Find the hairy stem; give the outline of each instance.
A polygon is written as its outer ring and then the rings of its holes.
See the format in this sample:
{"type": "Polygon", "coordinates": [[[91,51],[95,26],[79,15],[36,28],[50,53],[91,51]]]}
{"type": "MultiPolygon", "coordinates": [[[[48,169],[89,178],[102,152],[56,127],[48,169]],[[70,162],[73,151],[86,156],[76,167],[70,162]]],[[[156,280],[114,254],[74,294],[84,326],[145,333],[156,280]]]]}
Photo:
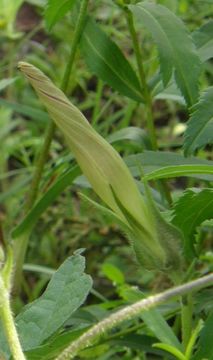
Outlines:
{"type": "MultiPolygon", "coordinates": [[[[44,168],[45,164],[47,160],[50,147],[54,134],[55,129],[55,125],[51,119],[48,125],[41,150],[37,160],[32,182],[25,208],[26,213],[30,211],[36,200],[38,194],[39,186],[44,168]]],[[[84,28],[84,24],[87,12],[87,7],[89,0],[82,0],[79,14],[74,32],[72,45],[70,55],[68,61],[62,81],[61,86],[62,91],[66,93],[67,92],[70,76],[73,66],[80,38],[84,28]]],[[[15,239],[14,247],[15,263],[15,272],[14,291],[17,292],[20,286],[20,281],[22,272],[22,268],[26,253],[30,234],[26,234],[20,238],[15,239]]]]}
{"type": "Polygon", "coordinates": [[[10,350],[14,360],[24,360],[26,359],[22,350],[21,346],[16,329],[12,313],[10,306],[9,295],[9,293],[5,286],[3,278],[2,278],[0,274],[0,316],[2,323],[3,328],[7,339],[10,350]]]}
{"type": "Polygon", "coordinates": [[[161,304],[170,300],[174,297],[178,296],[182,296],[191,292],[210,285],[213,284],[213,273],[204,277],[170,289],[166,291],[139,301],[118,311],[107,318],[101,321],[86,332],[76,340],[71,343],[55,360],[65,360],[75,358],[79,351],[85,348],[94,344],[94,342],[98,340],[100,336],[106,334],[106,332],[117,326],[123,322],[123,321],[128,320],[139,314],[143,311],[146,311],[161,304]]]}

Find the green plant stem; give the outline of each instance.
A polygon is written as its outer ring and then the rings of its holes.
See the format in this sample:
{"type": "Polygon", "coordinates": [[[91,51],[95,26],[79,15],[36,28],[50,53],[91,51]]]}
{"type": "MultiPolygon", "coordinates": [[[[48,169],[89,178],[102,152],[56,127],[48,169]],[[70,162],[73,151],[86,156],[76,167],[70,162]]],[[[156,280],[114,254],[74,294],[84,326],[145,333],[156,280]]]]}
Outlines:
{"type": "Polygon", "coordinates": [[[194,346],[200,332],[202,328],[202,320],[200,320],[197,325],[192,334],[188,344],[187,347],[185,354],[186,360],[190,360],[192,355],[194,346]]]}
{"type": "Polygon", "coordinates": [[[37,161],[34,173],[30,191],[29,192],[29,196],[27,200],[25,205],[26,213],[31,209],[36,200],[39,188],[40,181],[41,179],[45,164],[46,163],[50,147],[54,133],[55,129],[55,125],[52,120],[50,120],[48,125],[47,126],[46,132],[44,137],[44,141],[39,155],[37,161]]]}
{"type": "MultiPolygon", "coordinates": [[[[44,168],[45,164],[47,160],[50,147],[54,134],[55,129],[55,125],[51,119],[46,131],[42,148],[38,157],[29,194],[29,196],[26,202],[25,209],[26,213],[31,209],[34,204],[36,200],[42,175],[44,168]]],[[[87,12],[87,7],[89,0],[82,0],[79,14],[73,37],[73,40],[69,58],[66,67],[62,81],[61,86],[62,91],[66,93],[68,88],[70,76],[72,70],[79,41],[84,28],[84,24],[87,12]]],[[[25,234],[27,235],[16,239],[14,244],[15,266],[15,274],[14,289],[15,293],[19,289],[23,263],[24,261],[29,239],[30,234],[25,234]]]]}
{"type": "Polygon", "coordinates": [[[9,295],[9,293],[5,286],[3,279],[0,274],[0,277],[0,310],[0,315],[5,334],[7,339],[10,350],[14,360],[24,360],[26,359],[22,350],[21,346],[16,329],[12,313],[10,306],[9,295]]]}
{"type": "Polygon", "coordinates": [[[94,342],[98,340],[100,336],[106,334],[108,331],[122,323],[123,321],[131,319],[135,316],[139,315],[142,311],[146,311],[150,309],[168,301],[177,296],[182,296],[191,292],[199,289],[213,284],[213,273],[204,277],[170,289],[158,294],[139,301],[116,312],[92,327],[76,340],[71,343],[55,360],[65,360],[75,358],[78,353],[83,349],[94,344],[94,342]]]}
{"type": "Polygon", "coordinates": [[[67,66],[65,70],[64,76],[62,80],[61,88],[63,92],[66,92],[68,88],[69,81],[75,58],[75,57],[79,43],[79,41],[83,32],[84,28],[87,11],[87,7],[89,2],[89,0],[82,0],[78,18],[74,33],[73,38],[72,46],[69,59],[67,66]]]}
{"type": "Polygon", "coordinates": [[[187,346],[191,337],[192,331],[192,326],[193,306],[193,299],[191,294],[182,297],[181,310],[181,321],[182,335],[183,349],[186,350],[187,348],[187,346]]]}
{"type": "Polygon", "coordinates": [[[147,84],[145,72],[143,64],[143,59],[141,50],[139,45],[137,36],[136,31],[134,25],[132,13],[128,10],[125,11],[125,12],[128,25],[133,44],[133,46],[136,58],[138,69],[141,84],[143,91],[143,95],[146,103],[147,117],[147,125],[153,150],[157,150],[158,148],[157,144],[157,140],[154,123],[152,108],[152,101],[150,92],[147,84]]]}

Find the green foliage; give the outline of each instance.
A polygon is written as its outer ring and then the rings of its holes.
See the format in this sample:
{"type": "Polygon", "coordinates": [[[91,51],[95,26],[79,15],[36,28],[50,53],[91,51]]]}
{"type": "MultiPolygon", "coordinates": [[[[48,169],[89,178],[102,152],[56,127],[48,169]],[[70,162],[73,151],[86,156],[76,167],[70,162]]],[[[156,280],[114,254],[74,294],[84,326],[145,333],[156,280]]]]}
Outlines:
{"type": "Polygon", "coordinates": [[[36,347],[41,344],[52,335],[56,333],[85,300],[91,288],[92,284],[91,277],[84,273],[85,265],[85,261],[83,257],[77,253],[69,258],[63,263],[52,277],[43,295],[34,302],[27,305],[16,318],[16,322],[21,342],[24,350],[28,350],[36,347]]]}
{"type": "MultiPolygon", "coordinates": [[[[131,172],[135,176],[141,176],[141,166],[146,176],[152,176],[151,173],[155,174],[167,172],[168,168],[168,174],[172,166],[173,171],[174,170],[173,166],[175,166],[175,172],[179,173],[179,166],[186,166],[186,170],[194,167],[195,168],[200,166],[204,166],[204,169],[210,169],[210,173],[213,165],[213,162],[211,161],[194,157],[186,158],[182,155],[177,153],[164,151],[145,151],[142,153],[138,153],[135,155],[129,155],[125,160],[131,172]]],[[[209,181],[212,181],[212,175],[198,174],[194,173],[193,177],[194,177],[209,181]]]]}
{"type": "Polygon", "coordinates": [[[188,105],[192,105],[197,101],[198,95],[198,81],[201,69],[198,55],[196,54],[195,47],[189,34],[183,23],[167,8],[161,5],[157,5],[147,2],[143,2],[136,5],[131,5],[130,9],[139,20],[142,25],[145,25],[152,34],[155,41],[158,47],[159,53],[160,65],[164,86],[166,86],[171,78],[174,68],[175,70],[175,77],[177,84],[181,91],[188,105]]]}
{"type": "Polygon", "coordinates": [[[113,143],[126,140],[130,141],[136,144],[141,148],[141,147],[145,149],[151,149],[151,146],[149,138],[147,134],[144,130],[137,127],[128,127],[114,132],[107,137],[107,140],[111,143],[113,143]]]}
{"type": "Polygon", "coordinates": [[[208,174],[213,175],[213,166],[205,165],[179,165],[178,167],[176,166],[169,166],[152,172],[145,176],[145,179],[148,180],[159,179],[176,177],[183,176],[192,176],[192,178],[194,174],[208,174]]]}
{"type": "Polygon", "coordinates": [[[85,259],[80,255],[76,254],[69,258],[64,262],[53,276],[48,285],[43,295],[31,304],[28,304],[17,317],[16,321],[23,348],[26,350],[32,348],[41,344],[59,329],[63,326],[64,323],[85,300],[91,288],[92,284],[91,278],[84,273],[85,265],[85,259]]]}
{"type": "Polygon", "coordinates": [[[212,218],[213,194],[213,189],[205,189],[199,190],[193,189],[189,189],[185,191],[185,192],[175,204],[173,212],[173,223],[183,232],[185,240],[185,254],[187,259],[191,259],[195,252],[195,247],[196,243],[195,234],[197,232],[197,228],[206,220],[212,218]]]}
{"type": "Polygon", "coordinates": [[[186,155],[192,155],[196,150],[201,148],[208,144],[213,144],[213,109],[212,105],[213,101],[213,87],[209,87],[201,96],[199,102],[193,106],[191,110],[191,114],[186,132],[185,131],[184,150],[186,155]]]}
{"type": "Polygon", "coordinates": [[[208,359],[212,359],[213,358],[213,354],[212,339],[213,313],[210,313],[203,326],[203,328],[201,331],[200,338],[198,342],[198,349],[194,356],[192,356],[192,360],[208,359]]]}
{"type": "Polygon", "coordinates": [[[13,83],[17,80],[17,78],[13,78],[11,79],[4,79],[0,80],[0,92],[5,89],[5,88],[13,83]]]}
{"type": "Polygon", "coordinates": [[[20,33],[16,32],[14,28],[15,24],[16,17],[19,9],[23,3],[23,0],[12,0],[8,1],[0,0],[0,27],[3,28],[3,34],[10,38],[14,39],[20,36],[20,33]]]}
{"type": "Polygon", "coordinates": [[[77,166],[72,168],[68,171],[55,182],[39,200],[23,220],[13,231],[11,235],[15,238],[30,230],[34,227],[44,211],[48,208],[61,193],[67,186],[71,185],[73,181],[80,174],[80,170],[77,166]]]}
{"type": "Polygon", "coordinates": [[[46,24],[48,29],[51,30],[55,24],[65,16],[68,11],[70,11],[77,1],[75,0],[64,0],[60,1],[56,0],[48,0],[46,5],[45,12],[45,18],[46,24]]]}
{"type": "Polygon", "coordinates": [[[203,25],[192,34],[193,38],[194,41],[198,50],[199,55],[202,61],[206,61],[213,57],[213,20],[209,21],[203,25]]]}
{"type": "Polygon", "coordinates": [[[91,18],[88,18],[82,38],[81,43],[81,49],[86,62],[92,72],[94,73],[113,88],[122,94],[138,102],[143,102],[143,99],[139,82],[135,73],[130,64],[124,56],[119,48],[101,29],[91,18]]]}
{"type": "Polygon", "coordinates": [[[64,360],[70,358],[108,360],[121,358],[125,360],[151,359],[212,360],[212,275],[202,276],[213,271],[212,235],[213,181],[212,140],[212,118],[213,90],[212,85],[213,27],[211,1],[163,0],[154,1],[126,0],[105,1],[71,0],[4,0],[0,2],[0,24],[1,56],[0,65],[0,288],[0,358],[19,360],[64,360]],[[40,94],[38,99],[16,67],[21,59],[22,64],[31,63],[51,79],[52,83],[41,73],[28,73],[28,78],[40,94]],[[85,260],[79,249],[86,249],[87,270],[85,274],[85,260]],[[88,180],[75,163],[75,157],[80,164],[88,180]],[[61,131],[54,127],[51,118],[55,120],[61,131]],[[42,102],[47,106],[50,116],[45,111],[42,102]],[[72,149],[71,154],[66,151],[67,144],[72,149]],[[34,200],[28,202],[35,189],[34,200]],[[58,83],[66,96],[61,95],[58,83]],[[200,289],[210,285],[209,289],[200,289]]]}

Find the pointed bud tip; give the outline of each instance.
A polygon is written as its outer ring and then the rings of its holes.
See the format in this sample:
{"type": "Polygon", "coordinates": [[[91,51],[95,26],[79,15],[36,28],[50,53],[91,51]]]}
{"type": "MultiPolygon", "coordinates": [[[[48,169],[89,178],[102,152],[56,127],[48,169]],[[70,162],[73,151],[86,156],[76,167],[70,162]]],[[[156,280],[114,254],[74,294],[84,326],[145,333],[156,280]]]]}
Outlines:
{"type": "Polygon", "coordinates": [[[17,65],[18,69],[20,69],[22,72],[23,70],[29,68],[27,69],[32,68],[32,65],[26,62],[22,61],[21,61],[19,62],[18,63],[18,67],[17,65]]]}

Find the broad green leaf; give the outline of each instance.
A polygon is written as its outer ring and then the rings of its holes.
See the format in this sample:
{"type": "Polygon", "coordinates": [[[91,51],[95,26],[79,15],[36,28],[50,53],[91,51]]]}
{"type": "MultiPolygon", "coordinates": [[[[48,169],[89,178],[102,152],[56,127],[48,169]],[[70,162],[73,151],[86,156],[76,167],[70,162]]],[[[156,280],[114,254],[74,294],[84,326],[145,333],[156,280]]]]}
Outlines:
{"type": "Polygon", "coordinates": [[[93,73],[120,93],[139,102],[143,102],[140,85],[137,77],[131,66],[118,47],[103,31],[92,19],[88,18],[81,40],[81,47],[82,53],[88,66],[93,73]]]}
{"type": "Polygon", "coordinates": [[[192,176],[192,178],[194,174],[208,174],[212,175],[212,182],[213,180],[213,166],[205,165],[179,165],[177,166],[170,166],[156,170],[150,173],[144,177],[147,181],[148,180],[177,177],[184,176],[192,176]]]}
{"type": "Polygon", "coordinates": [[[64,17],[69,10],[71,10],[74,5],[77,1],[78,0],[48,0],[47,3],[44,15],[47,26],[47,27],[50,31],[54,25],[62,18],[64,17]]]}
{"type": "Polygon", "coordinates": [[[16,318],[16,323],[21,342],[24,350],[28,350],[40,345],[48,338],[61,328],[65,322],[82,304],[85,300],[92,286],[92,281],[89,275],[84,274],[85,264],[85,258],[78,254],[75,254],[66,260],[59,268],[52,277],[45,291],[41,297],[24,307],[20,314],[16,318]]]}
{"type": "Polygon", "coordinates": [[[54,201],[61,193],[67,186],[71,185],[73,181],[80,173],[80,169],[76,166],[76,167],[72,168],[58,179],[53,186],[48,189],[48,190],[35,205],[18,226],[13,230],[12,234],[13,238],[15,238],[19,236],[23,233],[32,229],[35,225],[38,220],[41,216],[43,212],[47,209],[49,205],[53,203],[54,201]]]}
{"type": "Polygon", "coordinates": [[[213,20],[210,20],[199,28],[199,29],[193,32],[192,36],[196,46],[198,50],[198,53],[202,61],[206,61],[213,57],[213,20]]]}
{"type": "Polygon", "coordinates": [[[127,127],[120,130],[116,131],[108,136],[107,139],[110,143],[113,143],[125,140],[128,140],[137,144],[142,148],[149,149],[151,148],[150,140],[149,139],[146,132],[142,129],[135,127],[127,127]]]}
{"type": "MultiPolygon", "coordinates": [[[[25,306],[15,320],[23,350],[25,351],[40,347],[37,352],[42,354],[43,344],[51,336],[50,343],[54,342],[56,339],[56,344],[63,346],[63,343],[67,344],[67,337],[60,339],[54,338],[57,332],[71,316],[83,303],[92,287],[92,281],[90,276],[84,273],[85,265],[85,258],[79,254],[83,251],[78,250],[61,265],[57,271],[55,271],[43,295],[33,302],[25,306]]],[[[9,359],[11,354],[0,322],[0,358],[9,359]]],[[[70,340],[77,335],[75,331],[73,334],[69,334],[70,340]]]]}
{"type": "Polygon", "coordinates": [[[192,40],[187,30],[181,20],[174,15],[169,9],[161,5],[148,2],[142,2],[135,5],[130,5],[129,8],[137,18],[142,25],[146,26],[151,33],[157,45],[159,52],[160,66],[164,84],[165,87],[171,78],[174,69],[175,71],[175,77],[177,84],[181,91],[186,101],[189,106],[193,105],[197,100],[198,96],[198,81],[201,69],[200,61],[192,40]]]}
{"type": "Polygon", "coordinates": [[[200,338],[198,342],[198,349],[194,356],[193,355],[192,360],[212,360],[213,358],[213,349],[212,342],[213,322],[213,311],[208,317],[200,334],[200,338]]]}
{"type": "MultiPolygon", "coordinates": [[[[134,176],[142,176],[141,171],[141,166],[144,173],[149,174],[154,171],[169,166],[176,166],[178,167],[182,165],[207,165],[211,167],[213,166],[213,161],[210,161],[194,157],[186,158],[180,154],[170,152],[156,151],[157,152],[151,151],[145,151],[142,153],[128,156],[124,159],[131,172],[134,176]]],[[[199,174],[194,176],[194,177],[209,181],[213,180],[212,179],[212,175],[199,174]]]]}
{"type": "Polygon", "coordinates": [[[209,188],[201,190],[191,189],[186,190],[176,203],[173,210],[173,224],[181,230],[184,236],[184,248],[186,257],[189,259],[193,257],[195,253],[195,247],[194,249],[195,241],[195,236],[197,229],[204,221],[213,218],[213,211],[212,213],[213,206],[213,189],[207,189],[209,188]]]}
{"type": "Polygon", "coordinates": [[[192,107],[191,111],[191,115],[189,120],[187,129],[185,133],[184,146],[184,150],[186,155],[190,155],[195,152],[195,150],[199,149],[203,147],[208,144],[213,144],[213,87],[209,87],[201,96],[199,102],[192,107]]]}

